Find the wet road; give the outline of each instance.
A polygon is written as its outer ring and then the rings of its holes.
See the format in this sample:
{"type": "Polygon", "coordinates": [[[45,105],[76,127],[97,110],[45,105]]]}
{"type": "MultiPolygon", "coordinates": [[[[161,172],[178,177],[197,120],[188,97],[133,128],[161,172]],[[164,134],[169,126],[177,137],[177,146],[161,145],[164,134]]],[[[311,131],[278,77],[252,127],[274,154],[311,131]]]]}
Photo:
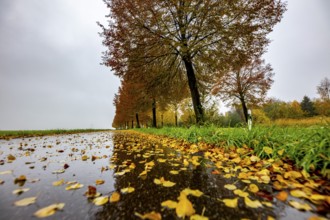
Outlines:
{"type": "Polygon", "coordinates": [[[4,182],[0,186],[0,219],[37,219],[32,214],[41,208],[56,203],[65,203],[65,207],[46,219],[138,219],[136,212],[142,214],[154,211],[161,214],[162,219],[178,219],[176,209],[171,209],[161,206],[162,202],[169,200],[178,201],[181,191],[188,188],[204,192],[200,197],[189,195],[188,199],[192,204],[196,214],[214,219],[306,219],[317,214],[307,211],[299,211],[273,197],[273,188],[266,184],[255,181],[243,181],[237,178],[236,171],[232,170],[219,172],[215,165],[216,161],[211,160],[201,152],[185,152],[171,148],[171,143],[162,142],[161,139],[153,141],[142,136],[130,133],[110,132],[100,132],[96,133],[80,134],[6,140],[0,140],[0,173],[0,181],[4,182]],[[89,186],[93,186],[104,196],[109,196],[114,192],[120,193],[120,201],[97,206],[83,195],[89,186]],[[228,190],[225,185],[232,185],[248,193],[249,198],[253,201],[259,200],[262,205],[257,208],[251,208],[245,204],[243,197],[237,196],[233,190],[228,190]],[[54,187],[52,183],[62,179],[67,183],[74,181],[84,185],[81,189],[66,191],[67,184],[54,187]],[[36,203],[23,207],[13,205],[15,201],[32,196],[38,197],[36,203]],[[155,184],[155,178],[168,180],[176,184],[170,188],[155,184]],[[228,207],[222,200],[229,198],[238,198],[237,208],[228,207]],[[255,183],[263,194],[250,193],[247,189],[251,183],[255,183]],[[25,175],[27,180],[20,185],[13,183],[20,175],[25,175]],[[29,188],[29,191],[16,195],[11,192],[20,188],[29,188]],[[124,193],[120,191],[128,187],[135,188],[133,193],[124,193]],[[12,155],[16,158],[13,162],[8,161],[8,155],[12,155]],[[95,180],[104,180],[104,184],[97,185],[95,180]]]}

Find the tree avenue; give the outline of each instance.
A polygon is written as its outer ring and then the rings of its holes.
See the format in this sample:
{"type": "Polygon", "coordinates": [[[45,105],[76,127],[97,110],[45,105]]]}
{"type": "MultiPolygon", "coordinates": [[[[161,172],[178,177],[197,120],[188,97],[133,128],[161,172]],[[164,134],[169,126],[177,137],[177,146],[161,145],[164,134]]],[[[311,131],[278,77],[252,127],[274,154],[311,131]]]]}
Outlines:
{"type": "MultiPolygon", "coordinates": [[[[163,86],[172,84],[180,80],[185,81],[188,85],[197,123],[204,122],[204,112],[201,100],[200,89],[201,84],[211,87],[215,80],[230,70],[234,66],[242,65],[252,58],[263,54],[269,42],[266,35],[271,32],[274,25],[280,21],[287,5],[280,0],[224,0],[220,1],[210,0],[103,0],[110,9],[109,25],[102,30],[103,42],[107,49],[103,57],[104,64],[112,68],[114,74],[122,78],[130,74],[146,74],[154,81],[162,81],[163,86]]],[[[153,89],[158,90],[160,86],[153,89]]]]}

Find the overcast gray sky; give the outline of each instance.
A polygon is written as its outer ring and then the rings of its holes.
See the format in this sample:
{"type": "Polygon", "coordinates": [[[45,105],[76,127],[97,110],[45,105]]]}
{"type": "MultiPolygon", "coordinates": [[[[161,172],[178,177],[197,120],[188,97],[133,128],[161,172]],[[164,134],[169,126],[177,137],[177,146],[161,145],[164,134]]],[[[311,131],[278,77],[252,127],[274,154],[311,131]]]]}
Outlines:
{"type": "MultiPolygon", "coordinates": [[[[115,110],[112,104],[113,97],[119,85],[119,80],[111,74],[110,69],[100,65],[101,59],[101,52],[105,50],[98,35],[100,29],[96,24],[96,20],[106,24],[105,14],[109,13],[102,0],[0,0],[0,130],[17,129],[95,128],[110,128],[115,110]]],[[[268,95],[287,101],[296,100],[300,101],[305,94],[312,98],[317,97],[316,87],[325,76],[330,77],[330,0],[289,0],[288,9],[281,23],[276,26],[274,32],[269,36],[273,40],[268,49],[268,53],[264,56],[267,62],[273,65],[275,73],[275,82],[268,95]]]]}

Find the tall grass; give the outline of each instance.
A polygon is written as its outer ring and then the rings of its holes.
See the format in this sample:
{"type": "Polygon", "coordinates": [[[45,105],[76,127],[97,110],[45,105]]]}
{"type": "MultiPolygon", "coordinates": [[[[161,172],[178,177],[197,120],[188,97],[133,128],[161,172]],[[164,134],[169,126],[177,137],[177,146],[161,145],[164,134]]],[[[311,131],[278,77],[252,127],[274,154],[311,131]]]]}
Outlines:
{"type": "Polygon", "coordinates": [[[294,161],[296,165],[303,168],[308,171],[315,169],[320,171],[324,175],[330,175],[330,125],[324,126],[300,127],[259,126],[255,127],[250,131],[245,128],[219,128],[215,126],[199,127],[193,126],[189,128],[165,127],[160,129],[148,128],[139,129],[139,131],[150,134],[163,135],[170,137],[182,139],[192,143],[196,143],[200,141],[221,147],[227,147],[234,146],[239,147],[246,145],[253,148],[255,154],[263,158],[286,158],[294,161]],[[269,155],[264,152],[264,147],[269,147],[273,149],[273,153],[269,155]],[[282,155],[278,152],[283,149],[284,150],[282,155]]]}

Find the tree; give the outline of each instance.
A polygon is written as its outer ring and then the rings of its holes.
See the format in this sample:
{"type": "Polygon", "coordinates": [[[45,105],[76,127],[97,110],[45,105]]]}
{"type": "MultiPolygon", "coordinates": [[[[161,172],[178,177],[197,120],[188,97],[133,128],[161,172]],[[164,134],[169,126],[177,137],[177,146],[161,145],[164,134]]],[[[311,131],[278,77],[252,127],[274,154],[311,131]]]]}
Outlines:
{"type": "Polygon", "coordinates": [[[320,95],[321,99],[326,100],[330,100],[330,80],[326,77],[322,80],[321,81],[319,86],[317,86],[317,93],[320,95]]]}
{"type": "Polygon", "coordinates": [[[315,112],[315,108],[313,103],[308,96],[304,96],[302,102],[300,104],[301,108],[304,112],[306,116],[310,117],[315,115],[316,114],[315,112]]]}
{"type": "Polygon", "coordinates": [[[264,51],[269,42],[267,35],[271,32],[274,25],[280,21],[285,10],[286,6],[281,0],[227,0],[221,1],[201,0],[103,0],[110,9],[109,24],[107,28],[101,25],[103,29],[104,44],[109,49],[103,55],[104,64],[111,67],[117,76],[125,76],[128,65],[132,68],[147,71],[162,77],[163,81],[176,77],[184,78],[188,83],[197,123],[204,121],[204,112],[200,97],[199,82],[205,79],[211,79],[210,75],[219,74],[231,65],[232,61],[239,62],[245,61],[253,55],[261,55],[264,51]]]}
{"type": "Polygon", "coordinates": [[[275,120],[281,118],[286,118],[287,116],[287,105],[285,102],[278,99],[273,98],[269,98],[263,105],[263,109],[267,117],[273,120],[275,120]]]}
{"type": "Polygon", "coordinates": [[[274,74],[272,69],[269,64],[265,65],[265,61],[258,58],[249,62],[245,65],[237,69],[233,69],[222,76],[214,86],[212,92],[214,94],[218,95],[226,101],[231,101],[235,103],[240,102],[242,107],[245,121],[247,122],[248,118],[248,110],[247,105],[256,105],[261,103],[265,98],[267,92],[270,88],[273,82],[272,78],[274,74]]]}

